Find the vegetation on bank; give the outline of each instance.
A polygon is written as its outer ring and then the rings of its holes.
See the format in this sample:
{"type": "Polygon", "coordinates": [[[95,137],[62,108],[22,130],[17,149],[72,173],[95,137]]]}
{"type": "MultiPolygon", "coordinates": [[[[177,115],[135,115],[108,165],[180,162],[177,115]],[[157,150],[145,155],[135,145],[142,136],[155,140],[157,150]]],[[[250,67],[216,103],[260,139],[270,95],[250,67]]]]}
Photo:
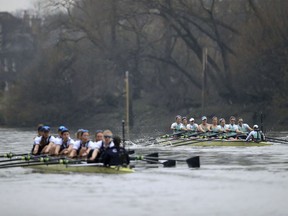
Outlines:
{"type": "Polygon", "coordinates": [[[60,1],[39,1],[38,15],[45,20],[35,38],[35,47],[33,60],[24,67],[10,91],[3,94],[0,110],[0,122],[8,125],[25,126],[33,126],[39,122],[46,122],[52,125],[63,123],[73,125],[101,125],[100,128],[113,125],[125,118],[125,102],[124,77],[125,71],[130,71],[131,95],[131,121],[135,130],[142,127],[155,128],[167,127],[176,114],[198,117],[202,115],[225,117],[232,115],[240,116],[250,123],[259,122],[259,113],[263,111],[266,121],[269,125],[267,129],[285,129],[288,118],[288,40],[288,16],[286,10],[288,2],[279,0],[268,0],[258,1],[248,0],[232,1],[210,0],[98,0],[60,1]],[[207,65],[205,78],[202,77],[203,52],[207,48],[207,65]],[[202,83],[205,82],[205,108],[201,108],[202,83]]]}

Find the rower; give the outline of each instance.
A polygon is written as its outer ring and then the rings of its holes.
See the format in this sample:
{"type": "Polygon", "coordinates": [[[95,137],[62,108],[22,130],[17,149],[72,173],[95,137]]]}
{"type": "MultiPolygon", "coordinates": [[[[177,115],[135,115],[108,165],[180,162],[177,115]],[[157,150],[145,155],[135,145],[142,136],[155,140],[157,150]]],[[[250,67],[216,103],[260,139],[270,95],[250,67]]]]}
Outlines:
{"type": "Polygon", "coordinates": [[[238,126],[234,123],[236,123],[236,118],[233,116],[231,116],[230,119],[230,125],[229,123],[227,131],[230,132],[230,136],[229,134],[230,139],[237,139],[237,134],[238,134],[242,133],[238,130],[238,126]],[[232,134],[237,133],[234,135],[232,134]]]}
{"type": "Polygon", "coordinates": [[[39,140],[39,136],[40,138],[43,134],[43,130],[42,129],[44,125],[43,124],[39,124],[37,128],[37,135],[38,136],[34,137],[34,145],[35,143],[35,142],[38,138],[39,140]]]}
{"type": "Polygon", "coordinates": [[[253,131],[250,132],[245,141],[246,141],[246,142],[251,140],[255,142],[258,142],[265,141],[265,136],[261,130],[260,132],[258,125],[254,125],[253,127],[253,131]]]}
{"type": "Polygon", "coordinates": [[[221,124],[219,125],[218,126],[219,132],[226,133],[228,129],[228,124],[227,126],[226,122],[224,118],[220,118],[219,123],[221,124]]]}
{"type": "Polygon", "coordinates": [[[58,128],[58,132],[57,130],[58,135],[56,138],[55,136],[54,143],[50,148],[49,146],[49,152],[48,150],[49,155],[54,155],[55,153],[55,152],[57,145],[55,144],[61,142],[62,138],[62,130],[66,129],[66,127],[64,126],[59,126],[58,128]]]}
{"type": "Polygon", "coordinates": [[[110,148],[109,147],[106,151],[105,150],[101,156],[101,159],[105,166],[109,166],[113,165],[118,166],[125,166],[129,165],[130,162],[129,155],[126,151],[125,148],[120,146],[121,140],[122,139],[118,136],[114,136],[113,140],[114,146],[110,148]]]}
{"type": "Polygon", "coordinates": [[[43,134],[43,132],[42,128],[44,125],[43,124],[39,124],[37,128],[37,136],[34,138],[39,137],[41,137],[43,134]]]}
{"type": "Polygon", "coordinates": [[[66,128],[62,128],[61,134],[61,138],[57,139],[55,142],[56,147],[55,148],[54,155],[67,155],[71,153],[73,149],[74,140],[71,137],[70,139],[70,134],[68,129],[66,128]]]}
{"type": "Polygon", "coordinates": [[[61,139],[62,137],[61,138],[62,132],[62,130],[67,128],[66,127],[62,125],[63,126],[59,126],[58,129],[58,136],[54,139],[61,139]]]}
{"type": "Polygon", "coordinates": [[[187,125],[187,130],[193,132],[197,132],[198,125],[199,124],[195,123],[195,119],[194,118],[190,118],[189,120],[190,124],[187,125]]]}
{"type": "Polygon", "coordinates": [[[202,123],[200,125],[199,123],[198,130],[200,132],[205,133],[210,131],[210,126],[207,122],[207,118],[208,117],[204,116],[200,119],[202,119],[202,123]]]}
{"type": "Polygon", "coordinates": [[[182,116],[178,115],[176,117],[176,122],[174,122],[171,126],[171,131],[172,129],[174,133],[180,132],[185,129],[184,128],[184,127],[181,121],[181,117],[182,116]]]}
{"type": "Polygon", "coordinates": [[[78,129],[75,135],[76,139],[76,141],[81,139],[82,131],[83,133],[84,129],[78,129]]]}
{"type": "Polygon", "coordinates": [[[242,133],[247,135],[247,134],[253,130],[254,129],[250,128],[248,124],[244,123],[243,122],[243,118],[239,118],[238,121],[238,130],[242,133]]]}
{"type": "Polygon", "coordinates": [[[218,125],[218,119],[215,115],[212,119],[212,123],[210,127],[210,129],[212,132],[216,132],[216,133],[220,131],[218,125]]]}
{"type": "Polygon", "coordinates": [[[188,123],[187,117],[182,117],[182,123],[183,127],[182,130],[187,130],[188,128],[187,129],[188,123]]]}
{"type": "Polygon", "coordinates": [[[228,129],[227,130],[231,132],[235,132],[239,133],[241,131],[238,130],[238,126],[234,123],[236,123],[236,118],[233,116],[231,116],[230,119],[230,124],[228,124],[228,129]]]}
{"type": "Polygon", "coordinates": [[[103,132],[102,130],[97,130],[95,133],[95,142],[102,141],[104,139],[103,132]]]}
{"type": "Polygon", "coordinates": [[[108,149],[114,146],[114,144],[112,138],[113,135],[111,131],[110,130],[106,130],[103,132],[104,140],[99,141],[95,143],[94,144],[94,149],[91,156],[88,160],[88,162],[98,162],[100,157],[102,156],[100,155],[108,149]]]}
{"type": "Polygon", "coordinates": [[[73,145],[73,148],[70,154],[69,155],[70,158],[74,158],[77,156],[81,157],[85,157],[88,156],[92,149],[93,151],[94,147],[94,143],[90,140],[89,135],[89,131],[84,129],[80,132],[80,140],[75,141],[73,145]]]}
{"type": "Polygon", "coordinates": [[[50,149],[53,145],[55,141],[55,137],[51,135],[50,134],[50,127],[48,126],[43,126],[41,130],[43,131],[43,135],[37,139],[36,138],[32,149],[32,154],[34,155],[38,155],[43,153],[48,154],[50,149]]]}

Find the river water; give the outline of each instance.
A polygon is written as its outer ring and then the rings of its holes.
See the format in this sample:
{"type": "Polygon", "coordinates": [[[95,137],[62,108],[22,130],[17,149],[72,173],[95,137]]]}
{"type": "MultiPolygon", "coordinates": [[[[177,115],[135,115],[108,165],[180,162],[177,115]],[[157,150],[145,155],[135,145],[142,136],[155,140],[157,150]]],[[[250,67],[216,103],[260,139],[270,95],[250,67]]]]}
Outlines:
{"type": "MultiPolygon", "coordinates": [[[[48,174],[38,173],[29,168],[18,168],[0,169],[0,216],[27,215],[31,216],[48,215],[82,215],[125,216],[129,215],[146,216],[154,215],[161,216],[179,215],[183,216],[200,215],[218,216],[222,215],[281,216],[288,216],[288,144],[276,144],[268,147],[199,147],[159,148],[137,147],[135,151],[139,153],[158,152],[160,156],[171,156],[184,159],[191,156],[200,155],[201,161],[201,169],[189,169],[185,163],[178,163],[176,168],[154,168],[147,169],[139,166],[135,173],[124,175],[92,174],[48,174]]],[[[0,154],[10,152],[26,152],[30,151],[33,137],[36,132],[17,129],[0,129],[0,154]]]]}

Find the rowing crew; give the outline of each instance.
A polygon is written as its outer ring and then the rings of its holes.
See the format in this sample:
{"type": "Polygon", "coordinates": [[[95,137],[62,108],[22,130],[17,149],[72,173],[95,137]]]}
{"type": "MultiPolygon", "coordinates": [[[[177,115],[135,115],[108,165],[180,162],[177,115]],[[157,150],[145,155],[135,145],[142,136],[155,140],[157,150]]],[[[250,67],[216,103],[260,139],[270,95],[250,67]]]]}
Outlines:
{"type": "Polygon", "coordinates": [[[95,136],[95,142],[91,141],[89,131],[83,129],[79,129],[76,134],[76,140],[74,140],[70,137],[70,133],[68,129],[64,126],[60,126],[58,129],[58,137],[55,137],[50,134],[50,127],[40,125],[38,128],[38,134],[34,141],[32,150],[32,154],[36,155],[43,154],[48,154],[52,156],[65,155],[71,158],[75,158],[78,157],[83,158],[87,158],[87,162],[101,162],[105,165],[129,165],[129,156],[125,149],[121,145],[121,138],[117,136],[112,137],[114,136],[110,130],[101,131],[103,130],[96,131],[95,136]]]}
{"type": "Polygon", "coordinates": [[[227,124],[224,118],[218,119],[215,115],[212,119],[212,124],[207,123],[207,117],[205,116],[201,117],[202,122],[198,125],[193,117],[189,119],[189,124],[186,117],[182,117],[178,114],[176,117],[176,122],[172,123],[171,128],[175,134],[179,134],[182,132],[189,132],[196,133],[196,135],[201,133],[201,134],[209,132],[215,133],[215,136],[220,133],[229,133],[233,135],[229,137],[233,139],[243,138],[247,141],[253,140],[254,141],[260,141],[265,140],[265,136],[259,129],[258,125],[254,125],[252,130],[247,123],[243,123],[243,118],[238,118],[238,124],[236,124],[236,118],[232,115],[229,120],[229,124],[227,124]]]}

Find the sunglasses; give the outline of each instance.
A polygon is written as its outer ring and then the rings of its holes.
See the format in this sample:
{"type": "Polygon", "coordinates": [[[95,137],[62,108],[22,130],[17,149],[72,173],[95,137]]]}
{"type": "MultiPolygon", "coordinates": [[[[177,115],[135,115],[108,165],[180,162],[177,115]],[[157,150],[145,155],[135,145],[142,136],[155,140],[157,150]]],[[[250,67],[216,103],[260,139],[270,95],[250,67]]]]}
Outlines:
{"type": "Polygon", "coordinates": [[[112,136],[108,135],[104,135],[104,138],[112,138],[112,136]]]}

